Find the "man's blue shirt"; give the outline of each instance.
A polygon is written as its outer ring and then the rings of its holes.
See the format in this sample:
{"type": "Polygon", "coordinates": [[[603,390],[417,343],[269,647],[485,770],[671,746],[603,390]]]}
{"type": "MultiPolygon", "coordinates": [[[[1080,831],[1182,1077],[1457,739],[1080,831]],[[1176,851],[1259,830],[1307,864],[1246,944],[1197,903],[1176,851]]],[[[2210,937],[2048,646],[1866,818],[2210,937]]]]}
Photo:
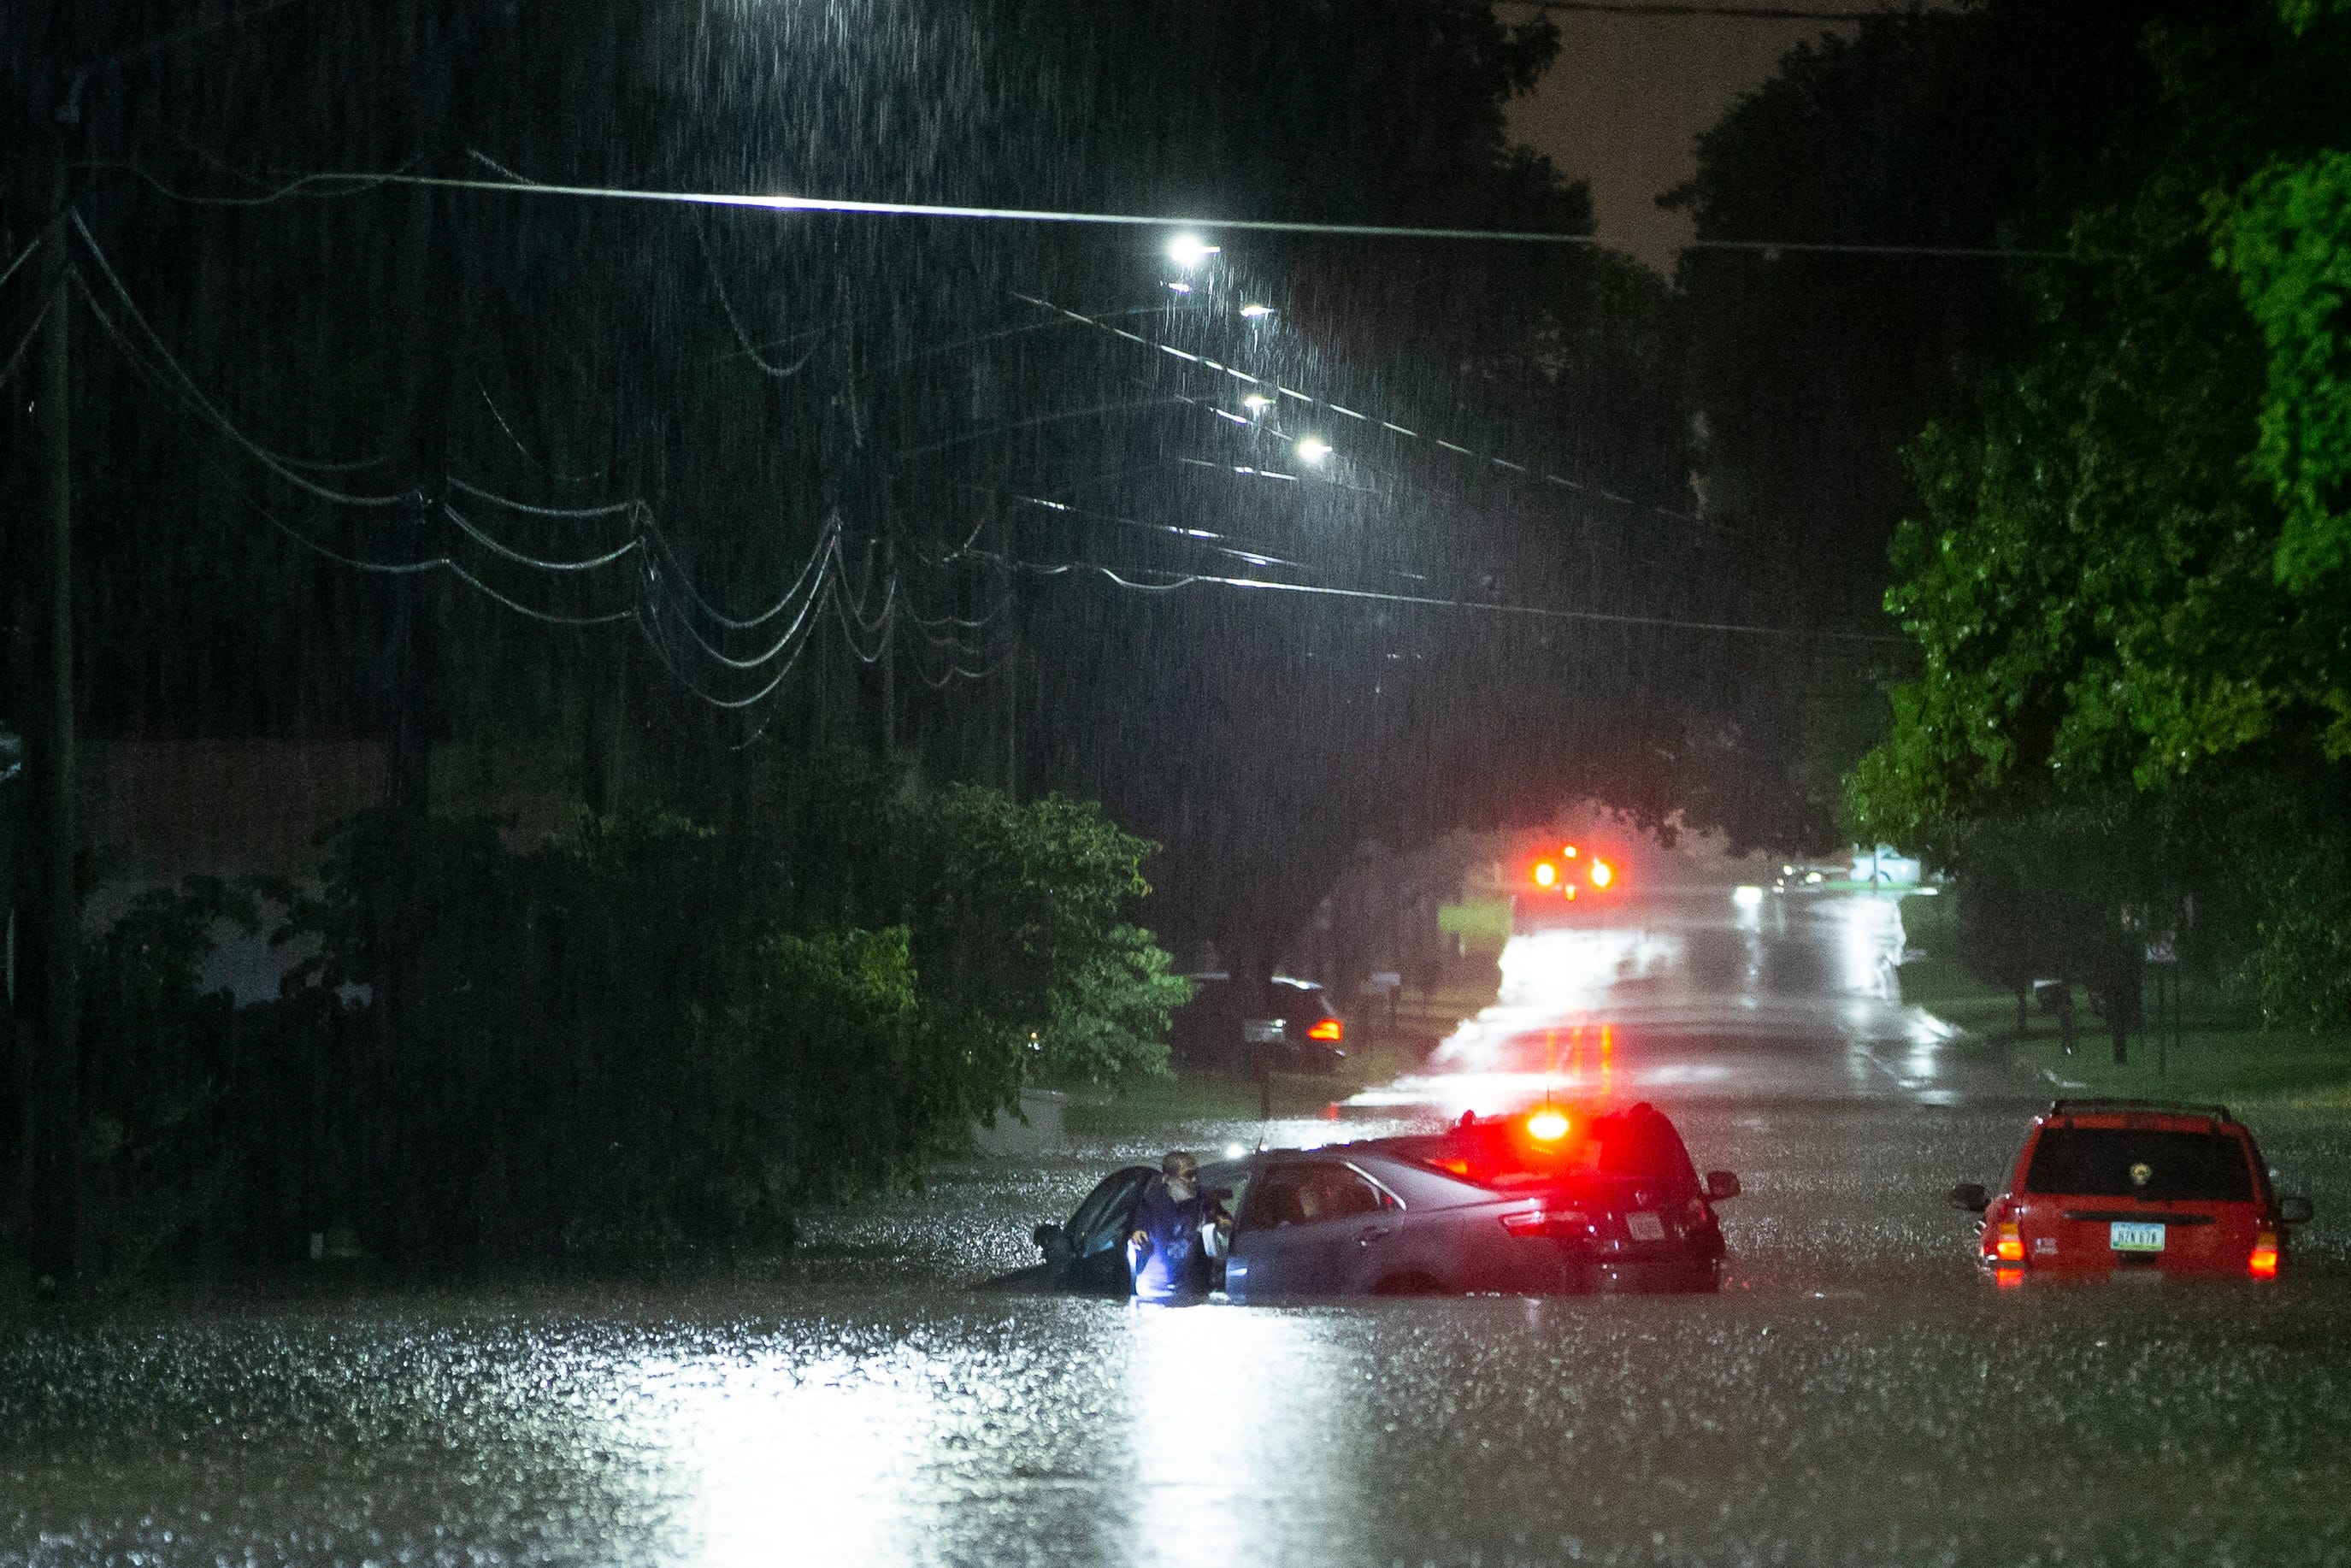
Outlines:
{"type": "Polygon", "coordinates": [[[1206,1200],[1198,1196],[1179,1201],[1171,1195],[1164,1178],[1152,1181],[1136,1207],[1131,1229],[1144,1233],[1144,1242],[1129,1242],[1129,1260],[1136,1298],[1153,1301],[1206,1294],[1210,1286],[1210,1262],[1199,1232],[1208,1215],[1206,1200]]]}

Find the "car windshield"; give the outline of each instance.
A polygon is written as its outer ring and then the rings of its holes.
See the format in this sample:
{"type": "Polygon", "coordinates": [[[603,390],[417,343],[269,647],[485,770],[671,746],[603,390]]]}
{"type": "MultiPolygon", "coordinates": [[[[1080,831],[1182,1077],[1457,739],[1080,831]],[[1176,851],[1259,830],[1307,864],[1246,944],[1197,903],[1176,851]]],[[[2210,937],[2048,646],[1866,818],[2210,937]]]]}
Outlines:
{"type": "Polygon", "coordinates": [[[2144,1198],[2154,1201],[2250,1201],[2253,1197],[2252,1166],[2239,1137],[2220,1132],[2054,1126],[2041,1131],[2026,1172],[2025,1191],[2035,1194],[2144,1198]]]}

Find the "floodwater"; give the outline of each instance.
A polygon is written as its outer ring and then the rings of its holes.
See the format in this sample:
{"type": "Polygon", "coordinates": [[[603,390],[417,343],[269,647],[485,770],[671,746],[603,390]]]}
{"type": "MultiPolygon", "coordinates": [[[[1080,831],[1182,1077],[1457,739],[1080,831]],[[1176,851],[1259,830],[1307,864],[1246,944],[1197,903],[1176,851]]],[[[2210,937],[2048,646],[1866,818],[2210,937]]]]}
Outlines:
{"type": "MultiPolygon", "coordinates": [[[[1541,1085],[1647,1095],[1672,1109],[1701,1166],[1738,1170],[1747,1192],[1724,1208],[1734,1277],[1719,1298],[1417,1301],[1176,1311],[971,1293],[968,1281],[1029,1260],[1028,1226],[1066,1209],[1103,1168],[1148,1151],[1106,1144],[1024,1164],[957,1167],[921,1197],[831,1220],[781,1278],[674,1291],[404,1299],[329,1308],[135,1312],[35,1327],[0,1344],[0,1561],[45,1563],[2351,1563],[2351,1270],[2344,1266],[2351,1155],[2325,1116],[2285,1110],[2254,1118],[2283,1186],[2318,1203],[2288,1280],[1996,1291],[1967,1261],[1970,1219],[1942,1204],[1953,1180],[1998,1181],[2034,1097],[1897,998],[1898,915],[1869,897],[1736,906],[1726,895],[1641,910],[1641,925],[1560,926],[1513,946],[1502,1003],[1446,1044],[1427,1076],[1330,1121],[1284,1124],[1276,1138],[1322,1140],[1541,1085]]],[[[1253,1125],[1186,1128],[1196,1146],[1257,1137],[1253,1125]]]]}

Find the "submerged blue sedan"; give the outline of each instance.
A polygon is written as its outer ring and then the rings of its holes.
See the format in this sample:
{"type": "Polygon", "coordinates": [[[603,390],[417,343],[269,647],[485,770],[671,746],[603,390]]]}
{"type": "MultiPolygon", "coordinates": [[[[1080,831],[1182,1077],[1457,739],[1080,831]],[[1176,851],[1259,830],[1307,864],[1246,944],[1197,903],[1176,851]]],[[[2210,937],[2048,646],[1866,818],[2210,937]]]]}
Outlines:
{"type": "MultiPolygon", "coordinates": [[[[1615,1291],[1711,1291],[1719,1288],[1726,1251],[1713,1206],[1740,1193],[1737,1176],[1719,1170],[1700,1179],[1679,1134],[1664,1114],[1646,1102],[1619,1109],[1550,1105],[1501,1118],[1467,1116],[1446,1130],[1301,1150],[1268,1150],[1201,1168],[1202,1189],[1224,1201],[1235,1218],[1221,1290],[1234,1302],[1350,1295],[1541,1294],[1615,1291]]],[[[1155,1172],[1139,1165],[1114,1172],[1088,1195],[1065,1225],[1037,1228],[1044,1262],[990,1282],[994,1288],[1126,1295],[1123,1244],[1134,1206],[1155,1172]]]]}

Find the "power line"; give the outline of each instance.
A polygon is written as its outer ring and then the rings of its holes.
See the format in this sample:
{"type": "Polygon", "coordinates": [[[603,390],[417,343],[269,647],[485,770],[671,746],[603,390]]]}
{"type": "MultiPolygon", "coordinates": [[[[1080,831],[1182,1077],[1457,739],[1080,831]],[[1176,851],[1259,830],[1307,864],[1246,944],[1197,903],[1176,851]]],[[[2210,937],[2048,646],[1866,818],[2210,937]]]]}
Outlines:
{"type": "Polygon", "coordinates": [[[1171,580],[1159,583],[1129,579],[1109,566],[1089,560],[1043,564],[1012,559],[1010,567],[1037,575],[1056,576],[1074,572],[1092,572],[1124,589],[1165,593],[1200,585],[1219,586],[1238,591],[1280,592],[1552,620],[1769,637],[1791,640],[1815,639],[1881,644],[1902,644],[1907,639],[1892,635],[1733,622],[1702,622],[1668,617],[1564,609],[1553,607],[1343,588],[1334,586],[1197,573],[1160,574],[1171,580]]]}
{"type": "MultiPolygon", "coordinates": [[[[986,653],[935,627],[981,629],[1003,612],[1004,604],[973,622],[948,616],[926,621],[902,601],[901,583],[894,573],[882,583],[882,605],[869,618],[865,606],[874,586],[871,577],[853,604],[845,590],[839,514],[830,516],[809,559],[778,603],[750,619],[728,617],[711,604],[693,581],[642,497],[590,507],[555,508],[513,498],[450,475],[442,479],[450,489],[525,514],[570,521],[627,516],[632,531],[625,542],[590,556],[565,559],[540,558],[506,544],[444,499],[436,509],[465,537],[504,560],[532,570],[567,575],[596,570],[652,551],[674,570],[665,574],[648,561],[636,577],[635,603],[614,610],[572,614],[540,609],[496,589],[445,552],[409,562],[374,559],[337,550],[283,521],[209,455],[199,455],[205,465],[221,474],[234,493],[290,542],[340,567],[376,575],[412,576],[444,570],[487,601],[541,623],[578,628],[634,621],[666,672],[685,690],[712,706],[730,710],[752,706],[775,692],[805,649],[815,609],[828,599],[837,611],[850,652],[867,664],[886,655],[903,609],[925,643],[948,651],[948,667],[935,680],[916,650],[917,674],[940,690],[956,679],[982,679],[1001,665],[969,670],[962,661],[986,653]],[[732,670],[753,671],[781,658],[782,664],[758,690],[740,699],[720,697],[685,674],[660,632],[657,620],[664,592],[678,605],[680,627],[706,657],[732,670]],[[697,610],[726,631],[749,631],[781,613],[797,600],[801,608],[770,648],[747,658],[730,654],[695,629],[691,613],[697,610]]],[[[77,214],[73,223],[125,311],[152,344],[152,352],[134,340],[98,298],[76,267],[66,274],[108,337],[145,382],[172,398],[281,479],[331,503],[374,506],[424,499],[413,491],[382,498],[349,497],[309,481],[244,433],[197,388],[136,304],[77,214]]],[[[37,319],[0,374],[4,381],[40,325],[37,319]]]]}
{"type": "MultiPolygon", "coordinates": [[[[131,319],[136,322],[172,375],[172,382],[180,395],[216,428],[285,480],[332,503],[360,507],[381,507],[404,504],[414,498],[407,493],[354,495],[321,486],[296,471],[302,465],[265,449],[246,434],[204,396],[152,326],[147,320],[77,211],[69,214],[72,225],[131,319]]],[[[120,340],[120,336],[77,269],[70,275],[95,315],[120,340]]]]}
{"type": "Polygon", "coordinates": [[[27,329],[4,363],[0,363],[0,386],[5,386],[14,376],[24,356],[36,340],[50,311],[55,306],[54,296],[45,299],[27,329]]]}
{"type": "Polygon", "coordinates": [[[517,550],[480,529],[445,500],[440,509],[462,532],[496,554],[516,563],[541,570],[568,573],[598,570],[617,563],[642,548],[643,537],[633,537],[617,548],[592,557],[561,561],[538,558],[517,550]]]}
{"type": "Polygon", "coordinates": [[[648,509],[641,497],[582,507],[552,507],[519,501],[486,489],[454,476],[448,476],[444,480],[450,486],[482,500],[527,514],[561,519],[585,519],[640,512],[648,509]]]}
{"type": "Polygon", "coordinates": [[[783,612],[798,596],[810,570],[830,545],[836,549],[842,525],[837,511],[830,515],[819,536],[816,549],[795,580],[772,606],[748,618],[733,618],[723,612],[704,597],[674,549],[658,529],[651,531],[658,554],[676,573],[693,606],[726,632],[752,631],[783,612]]]}
{"type": "MultiPolygon", "coordinates": [[[[1284,233],[1320,236],[1540,245],[1587,248],[1614,248],[1614,242],[1594,235],[1520,230],[1473,229],[1280,219],[1241,219],[897,202],[797,195],[630,188],[393,173],[329,176],[429,188],[773,212],[935,218],[1166,229],[1284,233]]],[[[1754,252],[1958,258],[2068,259],[2074,253],[1979,246],[1716,238],[1689,242],[1688,248],[1754,252]]]]}
{"type": "Polygon", "coordinates": [[[170,200],[188,205],[238,207],[260,207],[299,196],[321,200],[360,195],[381,186],[391,175],[352,176],[313,173],[298,176],[277,186],[252,195],[226,195],[184,192],[169,185],[141,163],[121,160],[88,160],[76,162],[73,167],[89,172],[117,172],[131,174],[170,200]]]}
{"type": "Polygon", "coordinates": [[[1857,21],[1875,16],[1902,15],[1884,6],[1863,11],[1791,7],[1747,7],[1727,5],[1681,4],[1643,4],[1636,0],[1492,0],[1498,5],[1552,12],[1704,19],[1738,19],[1760,21],[1807,20],[1857,21]]]}
{"type": "Polygon", "coordinates": [[[44,231],[36,233],[34,236],[0,274],[0,287],[5,287],[7,282],[32,255],[38,250],[48,237],[44,225],[44,231]]]}
{"type": "Polygon", "coordinates": [[[501,430],[525,460],[559,484],[581,484],[598,482],[609,476],[609,468],[595,475],[569,476],[558,473],[537,457],[521,440],[490,395],[485,384],[476,377],[476,387],[484,403],[501,430]]]}
{"type": "Polygon", "coordinates": [[[701,225],[697,222],[695,225],[695,236],[723,311],[745,355],[762,371],[773,379],[788,379],[805,367],[818,350],[813,346],[789,366],[771,364],[753,344],[732,304],[725,287],[718,262],[701,225]]]}
{"type": "MultiPolygon", "coordinates": [[[[1366,425],[1375,424],[1393,437],[1430,442],[1447,451],[1602,501],[1650,513],[1684,525],[1706,528],[1714,527],[1698,517],[1643,502],[1609,490],[1498,456],[1480,454],[1468,447],[1339,403],[1242,371],[1238,368],[1072,310],[1050,300],[1013,290],[1010,297],[1141,346],[1219,373],[1250,386],[1305,404],[1321,407],[1366,425]]],[[[1236,423],[1250,423],[1221,409],[1213,411],[1236,423]]]]}

